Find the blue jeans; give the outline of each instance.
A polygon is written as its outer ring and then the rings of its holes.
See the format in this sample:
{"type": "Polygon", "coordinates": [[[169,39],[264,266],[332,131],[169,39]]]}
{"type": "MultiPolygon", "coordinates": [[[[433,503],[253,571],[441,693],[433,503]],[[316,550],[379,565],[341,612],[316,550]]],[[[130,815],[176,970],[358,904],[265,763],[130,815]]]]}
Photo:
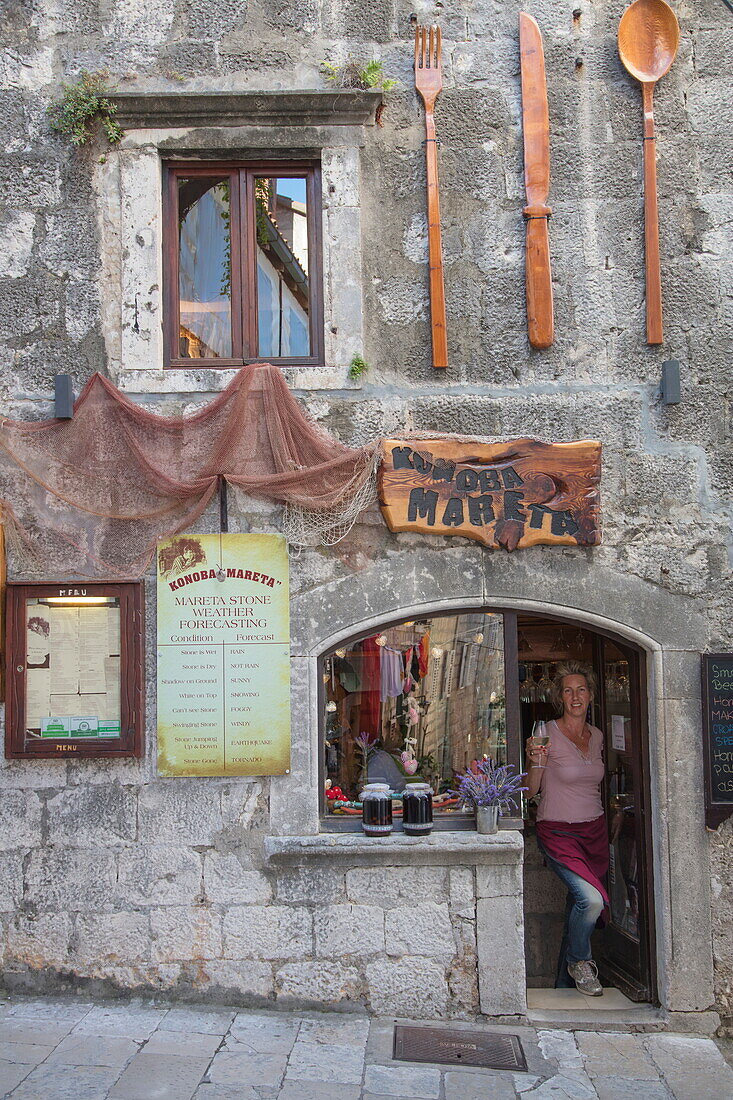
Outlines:
{"type": "Polygon", "coordinates": [[[538,841],[539,848],[546,861],[548,867],[559,877],[568,889],[565,910],[564,930],[558,959],[555,988],[574,988],[575,984],[567,970],[568,963],[572,964],[592,958],[590,938],[604,906],[603,897],[597,889],[579,875],[551,857],[538,841]]]}

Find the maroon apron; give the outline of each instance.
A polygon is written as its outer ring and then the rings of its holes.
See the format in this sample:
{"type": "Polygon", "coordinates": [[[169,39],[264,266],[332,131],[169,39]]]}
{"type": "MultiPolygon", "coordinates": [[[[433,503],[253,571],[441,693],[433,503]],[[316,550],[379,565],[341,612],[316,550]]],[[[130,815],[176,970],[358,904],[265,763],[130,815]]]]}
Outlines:
{"type": "Polygon", "coordinates": [[[597,818],[586,822],[538,821],[536,825],[538,840],[548,856],[575,873],[595,887],[603,895],[604,909],[601,919],[605,924],[606,912],[610,907],[610,901],[604,882],[609,866],[609,854],[608,831],[604,813],[597,818]]]}

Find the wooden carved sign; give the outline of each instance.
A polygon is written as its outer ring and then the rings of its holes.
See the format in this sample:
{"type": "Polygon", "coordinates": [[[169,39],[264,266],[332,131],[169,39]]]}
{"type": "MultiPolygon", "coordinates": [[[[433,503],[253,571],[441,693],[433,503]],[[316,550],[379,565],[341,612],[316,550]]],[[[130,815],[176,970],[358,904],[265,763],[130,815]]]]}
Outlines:
{"type": "Polygon", "coordinates": [[[547,444],[530,438],[491,444],[447,438],[427,439],[385,439],[378,483],[381,511],[390,530],[461,536],[477,540],[491,547],[511,550],[542,544],[590,546],[601,543],[599,496],[601,443],[593,441],[547,444]]]}

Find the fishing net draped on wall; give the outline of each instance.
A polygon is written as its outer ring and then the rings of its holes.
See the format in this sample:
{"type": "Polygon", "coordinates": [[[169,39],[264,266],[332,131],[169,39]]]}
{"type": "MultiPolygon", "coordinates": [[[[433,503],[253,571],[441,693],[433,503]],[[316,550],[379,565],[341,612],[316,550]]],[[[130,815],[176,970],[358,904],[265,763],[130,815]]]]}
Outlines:
{"type": "Polygon", "coordinates": [[[308,421],[278,369],[268,364],[242,368],[215,401],[187,417],[162,417],[137,406],[98,373],[89,380],[76,403],[73,420],[33,422],[0,420],[0,504],[17,572],[73,574],[90,577],[141,576],[152,557],[157,538],[186,530],[198,519],[217,492],[220,477],[247,495],[285,504],[283,530],[292,543],[300,545],[336,542],[349,530],[360,510],[373,499],[377,444],[358,449],[348,448],[308,421]]]}

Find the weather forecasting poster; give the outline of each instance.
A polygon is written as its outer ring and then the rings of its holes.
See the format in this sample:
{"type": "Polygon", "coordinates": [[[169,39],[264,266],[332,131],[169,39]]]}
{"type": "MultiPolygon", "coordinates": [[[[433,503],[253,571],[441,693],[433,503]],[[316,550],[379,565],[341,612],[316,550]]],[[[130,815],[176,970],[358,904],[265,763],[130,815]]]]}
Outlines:
{"type": "Polygon", "coordinates": [[[286,774],[290,767],[290,635],[287,543],[283,536],[266,534],[185,534],[159,540],[157,551],[158,774],[165,776],[259,776],[286,774]]]}

